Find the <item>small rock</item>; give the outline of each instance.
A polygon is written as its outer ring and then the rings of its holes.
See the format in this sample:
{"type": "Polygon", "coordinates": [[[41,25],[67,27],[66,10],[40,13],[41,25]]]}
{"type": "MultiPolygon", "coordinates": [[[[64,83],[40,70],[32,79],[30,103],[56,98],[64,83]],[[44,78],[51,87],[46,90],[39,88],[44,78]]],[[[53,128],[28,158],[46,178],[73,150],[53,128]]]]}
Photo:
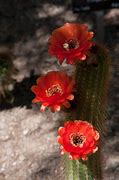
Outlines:
{"type": "Polygon", "coordinates": [[[24,135],[27,135],[29,131],[28,129],[25,129],[23,132],[24,135]]]}

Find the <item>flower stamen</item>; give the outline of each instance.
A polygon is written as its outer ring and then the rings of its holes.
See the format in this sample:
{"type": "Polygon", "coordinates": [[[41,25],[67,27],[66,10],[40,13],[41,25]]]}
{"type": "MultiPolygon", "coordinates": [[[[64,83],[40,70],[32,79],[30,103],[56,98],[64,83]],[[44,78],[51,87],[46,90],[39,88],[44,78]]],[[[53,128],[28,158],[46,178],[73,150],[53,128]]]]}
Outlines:
{"type": "Polygon", "coordinates": [[[63,48],[67,51],[71,50],[72,49],[77,49],[79,46],[79,42],[77,40],[73,39],[69,40],[63,44],[63,48]]]}
{"type": "Polygon", "coordinates": [[[60,85],[58,84],[54,85],[51,86],[51,87],[46,90],[46,96],[48,97],[53,96],[57,93],[59,93],[61,96],[63,93],[63,91],[60,85]]]}
{"type": "Polygon", "coordinates": [[[70,141],[73,146],[77,147],[79,147],[77,146],[82,147],[86,140],[86,137],[81,134],[77,133],[75,134],[71,134],[70,137],[70,141]]]}

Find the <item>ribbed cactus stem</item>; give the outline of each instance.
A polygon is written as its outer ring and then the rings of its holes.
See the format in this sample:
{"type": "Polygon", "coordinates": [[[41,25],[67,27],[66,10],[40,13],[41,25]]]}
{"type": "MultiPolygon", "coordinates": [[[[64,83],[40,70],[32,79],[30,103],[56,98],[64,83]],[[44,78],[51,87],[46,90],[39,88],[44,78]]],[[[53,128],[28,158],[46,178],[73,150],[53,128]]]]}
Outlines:
{"type": "Polygon", "coordinates": [[[104,132],[104,121],[106,117],[106,113],[105,104],[107,93],[109,74],[109,67],[110,61],[109,56],[107,50],[106,50],[100,46],[96,45],[89,58],[86,62],[83,62],[79,64],[77,64],[76,71],[76,77],[75,75],[76,80],[76,84],[77,88],[76,93],[77,106],[76,111],[76,118],[86,120],[94,125],[101,134],[105,133],[104,132]]]}
{"type": "MultiPolygon", "coordinates": [[[[106,113],[105,104],[107,93],[109,75],[109,71],[110,59],[108,53],[108,51],[99,45],[95,45],[91,50],[89,57],[86,61],[83,61],[79,63],[77,63],[76,68],[75,78],[76,82],[76,111],[74,116],[74,108],[73,111],[73,119],[85,120],[91,123],[99,132],[102,139],[102,136],[104,132],[104,124],[106,117],[106,113]]],[[[72,164],[73,174],[78,174],[72,177],[72,179],[70,178],[66,180],[91,180],[95,179],[100,180],[102,179],[101,168],[101,146],[100,146],[98,151],[94,154],[89,156],[89,157],[88,161],[84,162],[80,161],[72,161],[72,164]]],[[[70,165],[71,167],[71,162],[70,165]]]]}
{"type": "Polygon", "coordinates": [[[64,158],[65,166],[65,170],[66,180],[94,180],[94,179],[91,173],[90,169],[88,169],[88,166],[81,161],[77,160],[69,160],[69,158],[66,154],[65,156],[65,160],[64,158]]]}

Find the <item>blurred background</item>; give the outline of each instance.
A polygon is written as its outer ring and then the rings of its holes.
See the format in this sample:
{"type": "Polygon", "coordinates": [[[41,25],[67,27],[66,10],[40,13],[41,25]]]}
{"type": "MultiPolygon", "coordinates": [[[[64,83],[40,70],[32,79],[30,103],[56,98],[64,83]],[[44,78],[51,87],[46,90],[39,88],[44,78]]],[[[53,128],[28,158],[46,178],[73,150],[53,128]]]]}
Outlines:
{"type": "Polygon", "coordinates": [[[48,39],[52,31],[67,22],[87,23],[91,31],[95,32],[95,40],[101,42],[109,49],[112,60],[110,74],[110,82],[108,98],[108,104],[107,108],[108,112],[108,119],[106,123],[107,134],[104,138],[103,155],[103,172],[104,180],[119,180],[119,113],[118,109],[119,101],[119,70],[118,72],[119,64],[119,1],[110,1],[112,4],[89,6],[90,2],[102,3],[99,1],[84,1],[76,0],[72,1],[68,0],[30,0],[26,1],[22,0],[0,0],[0,148],[0,180],[64,180],[63,166],[59,151],[59,147],[56,141],[57,129],[62,122],[63,118],[63,113],[55,113],[53,114],[48,110],[43,113],[39,113],[39,108],[31,103],[34,96],[30,89],[36,82],[37,77],[44,73],[53,70],[64,70],[70,73],[73,71],[73,67],[69,65],[64,64],[60,66],[55,58],[50,57],[48,53],[48,39]]]}

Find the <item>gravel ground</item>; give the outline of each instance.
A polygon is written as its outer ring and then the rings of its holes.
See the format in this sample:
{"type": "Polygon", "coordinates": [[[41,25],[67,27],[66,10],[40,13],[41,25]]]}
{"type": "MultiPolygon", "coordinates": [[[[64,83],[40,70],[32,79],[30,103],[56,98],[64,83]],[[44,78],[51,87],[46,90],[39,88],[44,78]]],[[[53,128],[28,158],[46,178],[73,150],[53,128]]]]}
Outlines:
{"type": "MultiPolygon", "coordinates": [[[[63,168],[59,152],[58,146],[56,142],[57,129],[62,122],[63,115],[58,113],[52,114],[49,110],[44,113],[40,113],[37,107],[31,104],[31,100],[33,99],[33,95],[30,90],[30,87],[34,84],[36,79],[40,74],[48,72],[50,70],[56,70],[61,69],[54,58],[49,57],[47,50],[47,41],[49,36],[53,29],[62,25],[66,22],[84,22],[89,24],[90,28],[95,29],[96,27],[95,18],[94,14],[89,13],[73,14],[69,5],[60,0],[54,1],[46,0],[42,1],[36,0],[31,0],[27,1],[21,0],[6,0],[6,4],[1,0],[0,7],[0,42],[1,46],[7,46],[12,50],[16,57],[14,61],[15,67],[20,71],[15,75],[16,83],[13,91],[14,101],[11,105],[3,101],[0,107],[0,145],[1,149],[0,154],[0,180],[60,180],[64,179],[63,174],[63,168]]],[[[103,150],[104,166],[104,180],[119,180],[119,128],[118,124],[119,114],[118,108],[119,90],[118,78],[119,74],[118,70],[119,64],[118,60],[119,54],[119,26],[118,22],[119,10],[114,10],[105,12],[105,36],[104,43],[108,46],[111,51],[112,59],[112,76],[109,91],[108,109],[109,115],[107,123],[106,121],[107,131],[107,135],[105,138],[103,150]]],[[[72,66],[64,64],[62,68],[70,73],[73,71],[72,66]]]]}

